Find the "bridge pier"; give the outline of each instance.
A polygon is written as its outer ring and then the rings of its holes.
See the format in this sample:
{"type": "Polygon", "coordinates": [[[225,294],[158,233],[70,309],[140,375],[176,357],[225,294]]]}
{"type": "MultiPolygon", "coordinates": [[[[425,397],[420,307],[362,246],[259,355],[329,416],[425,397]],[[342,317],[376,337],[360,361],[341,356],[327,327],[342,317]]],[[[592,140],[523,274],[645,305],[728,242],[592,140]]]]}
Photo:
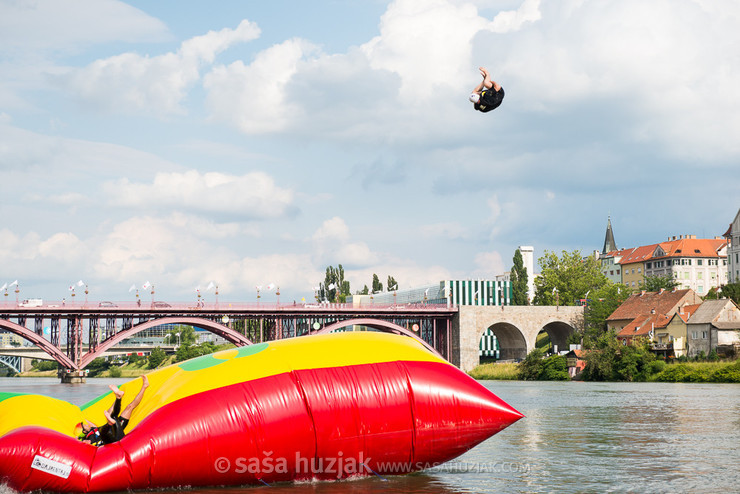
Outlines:
{"type": "Polygon", "coordinates": [[[78,384],[86,382],[87,370],[75,370],[63,369],[58,373],[61,379],[61,383],[66,384],[78,384]]]}

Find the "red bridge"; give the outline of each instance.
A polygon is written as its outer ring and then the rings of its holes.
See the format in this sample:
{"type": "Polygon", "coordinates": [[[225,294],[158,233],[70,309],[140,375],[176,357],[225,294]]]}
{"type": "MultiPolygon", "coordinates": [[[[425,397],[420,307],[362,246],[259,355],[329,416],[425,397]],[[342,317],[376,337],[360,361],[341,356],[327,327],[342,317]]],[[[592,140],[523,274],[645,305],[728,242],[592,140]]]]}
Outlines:
{"type": "Polygon", "coordinates": [[[68,371],[81,371],[95,358],[103,355],[107,349],[144,330],[167,324],[183,324],[209,331],[238,346],[249,345],[253,343],[323,333],[354,326],[360,326],[405,335],[416,339],[429,349],[450,360],[452,321],[458,312],[458,308],[445,305],[421,304],[353,307],[346,304],[291,304],[287,305],[234,303],[225,302],[205,304],[155,302],[148,304],[113,302],[88,302],[76,305],[60,302],[52,302],[35,307],[7,306],[0,307],[0,329],[19,335],[41,349],[68,371]]]}

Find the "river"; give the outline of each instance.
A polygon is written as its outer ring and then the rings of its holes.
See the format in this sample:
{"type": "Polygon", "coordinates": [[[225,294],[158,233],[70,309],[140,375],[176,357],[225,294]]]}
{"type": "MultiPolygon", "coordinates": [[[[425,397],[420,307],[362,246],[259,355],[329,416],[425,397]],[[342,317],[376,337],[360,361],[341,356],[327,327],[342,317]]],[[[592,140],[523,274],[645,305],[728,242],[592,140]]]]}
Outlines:
{"type": "MultiPolygon", "coordinates": [[[[401,477],[373,478],[339,482],[323,482],[221,489],[196,489],[188,492],[200,494],[273,493],[297,494],[382,493],[456,494],[510,492],[739,492],[740,485],[740,384],[611,383],[484,381],[484,385],[527,416],[523,419],[454,461],[436,470],[401,477]]],[[[39,393],[60,398],[80,405],[106,391],[109,383],[121,384],[127,379],[91,379],[85,385],[61,385],[54,379],[0,378],[0,391],[39,393]]],[[[181,489],[157,493],[183,493],[181,489]]]]}

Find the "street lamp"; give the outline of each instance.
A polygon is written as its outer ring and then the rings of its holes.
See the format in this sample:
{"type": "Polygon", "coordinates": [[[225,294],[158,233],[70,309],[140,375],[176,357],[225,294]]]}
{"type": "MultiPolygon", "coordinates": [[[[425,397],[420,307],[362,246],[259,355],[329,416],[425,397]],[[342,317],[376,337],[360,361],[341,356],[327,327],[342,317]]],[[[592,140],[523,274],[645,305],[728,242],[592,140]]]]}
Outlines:
{"type": "Polygon", "coordinates": [[[180,333],[178,332],[176,333],[175,333],[178,339],[178,348],[180,345],[180,333]]]}

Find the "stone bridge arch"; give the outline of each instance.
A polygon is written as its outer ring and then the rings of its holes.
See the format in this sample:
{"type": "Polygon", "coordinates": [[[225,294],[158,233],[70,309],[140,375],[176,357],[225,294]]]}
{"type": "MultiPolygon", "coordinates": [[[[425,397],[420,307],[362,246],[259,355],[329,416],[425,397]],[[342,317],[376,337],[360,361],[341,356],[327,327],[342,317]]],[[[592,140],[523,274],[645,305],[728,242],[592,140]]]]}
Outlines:
{"type": "Polygon", "coordinates": [[[51,356],[51,358],[59,363],[64,369],[76,369],[77,365],[61,350],[43,337],[28,329],[16,323],[4,319],[0,319],[0,328],[4,329],[19,336],[32,343],[51,356]]]}
{"type": "Polygon", "coordinates": [[[558,350],[567,349],[567,337],[574,331],[582,317],[584,307],[578,306],[460,306],[457,320],[453,322],[453,345],[451,357],[452,363],[459,366],[464,371],[471,371],[478,363],[479,342],[485,331],[490,327],[499,340],[500,359],[515,359],[524,358],[535,346],[537,336],[543,329],[547,332],[554,344],[558,344],[558,350]]]}

